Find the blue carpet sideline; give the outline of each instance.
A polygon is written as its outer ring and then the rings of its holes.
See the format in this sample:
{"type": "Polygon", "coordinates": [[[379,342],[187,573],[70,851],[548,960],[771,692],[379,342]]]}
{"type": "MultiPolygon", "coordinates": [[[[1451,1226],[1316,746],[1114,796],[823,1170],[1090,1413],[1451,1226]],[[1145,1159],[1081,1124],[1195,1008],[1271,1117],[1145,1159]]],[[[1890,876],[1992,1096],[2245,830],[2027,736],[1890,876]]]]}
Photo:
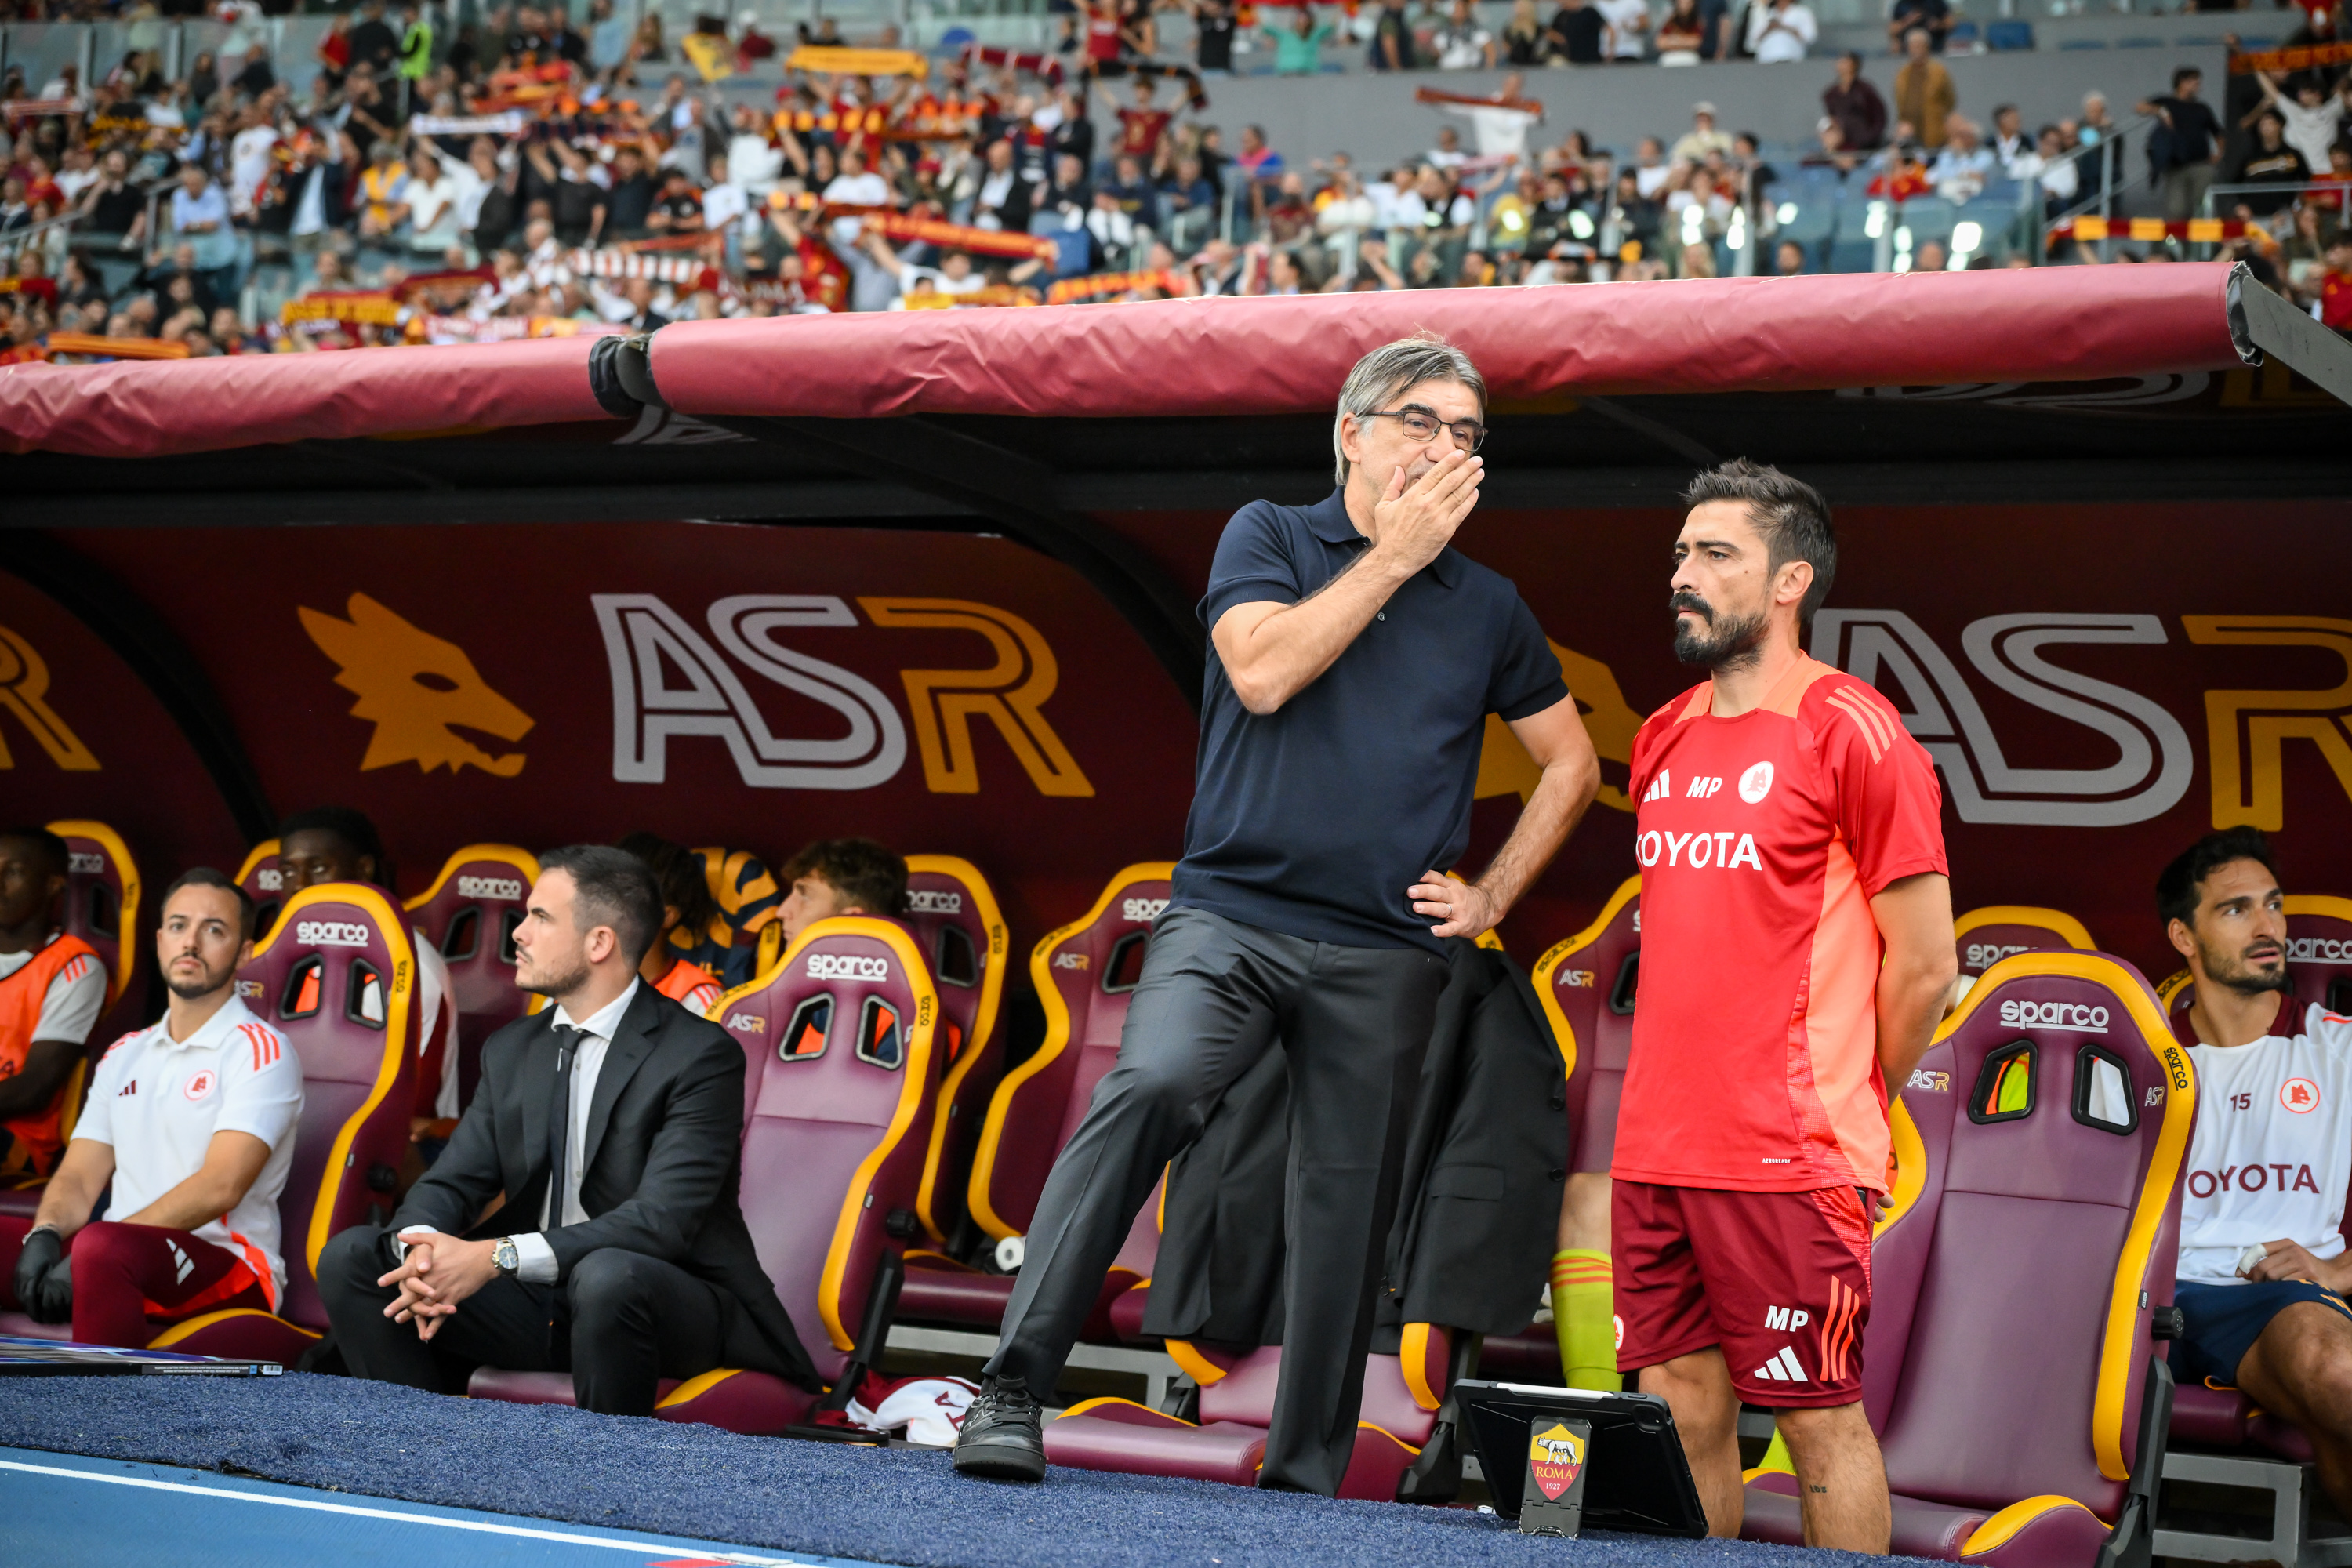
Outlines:
{"type": "Polygon", "coordinates": [[[1057,1469],[1038,1488],[978,1482],[956,1476],[940,1452],[851,1448],[572,1410],[452,1398],[347,1379],[291,1373],[277,1379],[0,1378],[0,1446],[225,1472],[328,1491],[919,1568],[1121,1568],[1186,1562],[1226,1568],[1296,1568],[1306,1563],[1390,1568],[1432,1563],[1517,1565],[1572,1561],[1596,1568],[1855,1568],[1862,1559],[1785,1547],[1595,1533],[1575,1542],[1524,1536],[1488,1514],[1258,1492],[1210,1483],[1057,1469]]]}

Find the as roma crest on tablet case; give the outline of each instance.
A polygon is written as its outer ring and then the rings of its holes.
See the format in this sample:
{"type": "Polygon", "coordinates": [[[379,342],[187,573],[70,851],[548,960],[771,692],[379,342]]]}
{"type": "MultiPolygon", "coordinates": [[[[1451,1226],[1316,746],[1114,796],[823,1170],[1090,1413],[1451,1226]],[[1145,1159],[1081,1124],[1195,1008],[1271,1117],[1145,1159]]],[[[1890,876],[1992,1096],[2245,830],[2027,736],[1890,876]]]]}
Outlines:
{"type": "Polygon", "coordinates": [[[1590,1426],[1587,1422],[1543,1416],[1530,1420],[1527,1470],[1518,1524],[1522,1532],[1575,1536],[1580,1532],[1582,1498],[1590,1443],[1590,1426]]]}

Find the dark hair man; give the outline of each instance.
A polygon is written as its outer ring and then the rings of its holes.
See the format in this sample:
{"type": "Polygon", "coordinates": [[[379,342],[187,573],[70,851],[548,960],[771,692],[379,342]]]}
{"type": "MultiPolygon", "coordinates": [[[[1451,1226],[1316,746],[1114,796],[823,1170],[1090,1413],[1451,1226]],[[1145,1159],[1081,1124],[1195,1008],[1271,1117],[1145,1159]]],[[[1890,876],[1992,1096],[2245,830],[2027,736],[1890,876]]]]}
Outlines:
{"type": "Polygon", "coordinates": [[[1542,630],[1507,580],[1448,548],[1478,499],[1485,384],[1461,351],[1424,336],[1387,344],[1360,360],[1341,390],[1333,429],[1339,489],[1311,508],[1254,502],[1234,516],[1220,541],[1201,612],[1211,636],[1193,802],[1169,908],[1156,923],[1115,1066],[1048,1176],[988,1378],[961,1430],[954,1463],[968,1474],[1034,1480],[1045,1470],[1038,1415],[1123,1237],[1169,1157],[1198,1133],[1204,1115],[1279,1036],[1290,1059],[1301,1180],[1286,1258],[1283,1363],[1260,1485],[1335,1495],[1351,1457],[1375,1297],[1411,1105],[1445,973],[1444,939],[1475,937],[1496,925],[1561,844],[1598,787],[1597,760],[1542,630]],[[1475,883],[1443,875],[1465,848],[1481,739],[1487,713],[1500,713],[1542,770],[1541,781],[1496,860],[1475,883]]]}
{"type": "Polygon", "coordinates": [[[2164,869],[2156,888],[2158,913],[2194,979],[2191,1006],[2172,1015],[2176,1033],[2195,1062],[2199,1089],[2181,1207],[2176,1297],[2186,1328],[2173,1352],[2176,1374],[2234,1387],[2308,1436],[2318,1454],[2320,1479],[2339,1510],[2352,1507],[2352,1314],[2343,1297],[2352,1287],[2352,1266],[2340,1228],[2352,1166],[2352,1019],[2295,1002],[2290,979],[2284,901],[2273,857],[2263,833],[2244,826],[2205,836],[2164,869]]]}
{"type": "Polygon", "coordinates": [[[653,876],[637,858],[613,847],[578,845],[544,854],[516,941],[518,984],[555,1005],[500,1028],[484,1044],[481,1083],[438,1162],[413,1189],[388,1227],[355,1226],[332,1238],[320,1258],[319,1289],[353,1373],[431,1390],[446,1384],[441,1357],[521,1371],[571,1371],[580,1408],[649,1416],[660,1377],[689,1378],[723,1364],[769,1371],[813,1390],[818,1384],[804,1351],[759,1260],[736,1200],[744,1097],[742,1053],[730,1036],[642,984],[637,969],[659,926],[663,906],[653,876]],[[510,1195],[500,1214],[530,1232],[471,1239],[492,1197],[510,1195]]]}
{"type": "Polygon", "coordinates": [[[170,993],[164,1019],[116,1041],[100,1062],[74,1135],[45,1192],[13,1271],[16,1297],[37,1321],[69,1322],[77,1342],[142,1348],[164,1326],[205,1312],[235,1309],[277,1311],[285,1288],[278,1204],[290,1166],[303,1099],[302,1068],[279,1034],[254,1016],[235,994],[234,972],[250,955],[253,905],[221,872],[202,867],[184,873],[164,892],[156,940],[157,963],[170,993]],[[96,1202],[111,1186],[106,1215],[90,1224],[96,1202]]]}
{"type": "Polygon", "coordinates": [[[898,915],[905,904],[907,872],[905,859],[870,839],[852,838],[812,842],[793,856],[782,871],[789,891],[778,912],[787,947],[810,926],[825,919],[850,914],[898,915]]]}
{"type": "Polygon", "coordinates": [[[1863,1409],[1860,1346],[1870,1301],[1871,1194],[1887,1186],[1886,1085],[1902,1083],[1929,1040],[1957,970],[1937,783],[1929,758],[1875,689],[1806,656],[1801,637],[1835,574],[1836,541],[1822,498],[1780,470],[1738,459],[1696,477],[1671,578],[1675,656],[1711,677],[1654,713],[1637,735],[1630,760],[1643,886],[1643,948],[1631,1057],[1616,1128],[1611,1227],[1622,1367],[1673,1406],[1713,1534],[1737,1535],[1743,1504],[1735,1420],[1741,1399],[1775,1409],[1801,1488],[1806,1544],[1885,1553],[1891,1518],[1883,1464],[1863,1409]],[[1770,1328],[1772,1306],[1807,1309],[1806,1327],[1770,1328]]]}
{"type": "Polygon", "coordinates": [[[638,977],[698,1016],[703,1016],[724,992],[717,975],[679,954],[670,939],[673,932],[684,929],[690,940],[705,932],[719,912],[698,858],[685,848],[644,830],[625,836],[615,847],[643,861],[656,879],[663,908],[659,931],[639,963],[638,977]]]}
{"type": "Polygon", "coordinates": [[[88,1037],[105,1004],[109,975],[94,948],[54,924],[55,910],[69,877],[69,850],[65,841],[43,826],[25,826],[0,831],[0,1181],[48,1176],[61,1151],[63,1098],[88,1037]]]}
{"type": "MultiPolygon", "coordinates": [[[[278,826],[280,896],[288,899],[303,888],[334,882],[360,882],[391,892],[394,874],[377,829],[365,814],[348,807],[322,806],[289,816],[278,826]]],[[[435,1119],[453,1120],[459,1114],[457,1014],[446,961],[421,928],[411,927],[411,943],[416,959],[420,1068],[411,1118],[412,1140],[421,1138],[435,1119]]]]}

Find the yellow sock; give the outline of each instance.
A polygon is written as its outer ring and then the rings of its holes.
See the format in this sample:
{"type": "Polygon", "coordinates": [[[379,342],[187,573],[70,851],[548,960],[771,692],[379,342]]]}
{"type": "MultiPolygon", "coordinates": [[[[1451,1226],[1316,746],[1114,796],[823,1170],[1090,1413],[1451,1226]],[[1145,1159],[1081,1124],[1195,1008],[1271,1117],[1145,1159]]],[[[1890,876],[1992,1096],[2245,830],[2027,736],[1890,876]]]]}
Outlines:
{"type": "Polygon", "coordinates": [[[1622,1387],[1616,1363],[1612,1281],[1610,1258],[1607,1252],[1573,1248],[1558,1251],[1553,1258],[1551,1294],[1557,1335],[1568,1386],[1612,1393],[1622,1387]]]}

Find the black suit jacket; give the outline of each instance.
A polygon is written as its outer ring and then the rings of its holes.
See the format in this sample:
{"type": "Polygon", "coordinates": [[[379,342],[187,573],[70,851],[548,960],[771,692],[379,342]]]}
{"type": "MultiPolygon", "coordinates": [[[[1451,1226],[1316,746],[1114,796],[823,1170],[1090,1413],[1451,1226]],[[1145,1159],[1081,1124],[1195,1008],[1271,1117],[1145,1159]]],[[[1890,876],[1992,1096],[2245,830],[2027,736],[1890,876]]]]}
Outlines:
{"type": "MultiPolygon", "coordinates": [[[[661,1259],[707,1280],[733,1300],[725,1351],[729,1363],[773,1373],[810,1389],[822,1385],[759,1258],[738,1203],[744,1070],[742,1048],[726,1031],[641,983],[604,1055],[589,1110],[581,1193],[586,1222],[545,1230],[562,1280],[589,1252],[613,1247],[661,1259]]],[[[425,1225],[451,1235],[468,1235],[493,1195],[510,1194],[494,1226],[500,1234],[536,1229],[548,1188],[556,1052],[552,1007],[499,1028],[484,1045],[479,1085],[441,1157],[410,1192],[391,1228],[425,1225]]]]}

